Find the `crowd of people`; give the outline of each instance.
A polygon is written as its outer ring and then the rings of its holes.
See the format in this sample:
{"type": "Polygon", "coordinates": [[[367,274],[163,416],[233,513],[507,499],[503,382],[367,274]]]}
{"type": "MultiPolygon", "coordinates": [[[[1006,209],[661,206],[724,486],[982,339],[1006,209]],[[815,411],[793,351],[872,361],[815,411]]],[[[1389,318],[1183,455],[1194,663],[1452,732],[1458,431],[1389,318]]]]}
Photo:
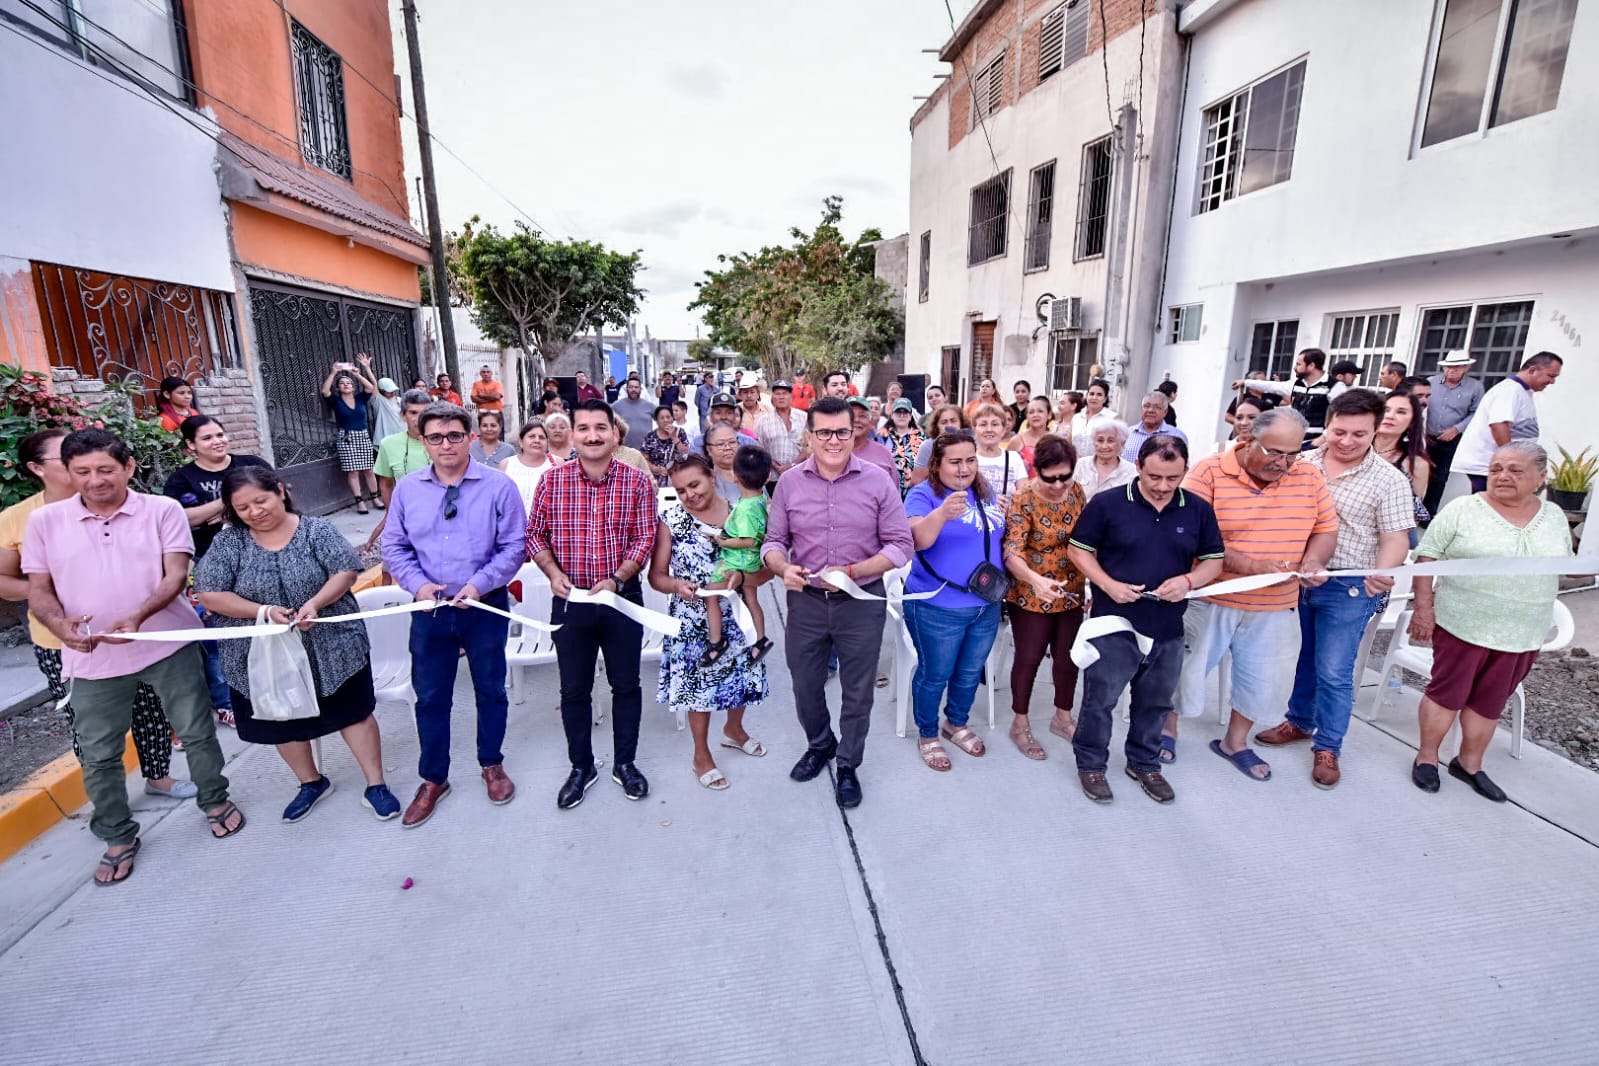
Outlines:
{"type": "MultiPolygon", "coordinates": [[[[218,840],[241,831],[246,817],[230,798],[215,728],[232,723],[246,742],[274,745],[298,784],[281,820],[303,820],[336,785],[316,765],[310,742],[338,732],[364,774],[363,804],[378,817],[420,827],[451,792],[451,711],[460,660],[472,675],[477,765],[490,803],[509,804],[517,789],[507,770],[506,646],[512,582],[530,561],[547,580],[570,772],[555,794],[559,809],[575,808],[598,779],[591,722],[598,658],[611,691],[612,778],[629,800],[645,799],[651,786],[639,765],[643,583],[667,596],[678,630],[664,638],[656,702],[688,719],[696,780],[716,792],[731,786],[709,742],[713,714],[724,716],[717,748],[763,758],[744,715],[771,693],[765,656],[777,647],[755,590],[775,580],[785,595],[781,643],[806,746],[789,776],[809,782],[832,764],[836,802],[856,807],[890,607],[918,652],[910,687],[919,759],[936,773],[987,753],[969,718],[991,647],[1007,623],[1015,646],[1009,740],[1030,761],[1049,758],[1030,717],[1038,688],[1049,685],[1048,733],[1069,743],[1082,791],[1098,804],[1113,801],[1108,758],[1116,707],[1129,703],[1124,772],[1153,800],[1170,804],[1181,718],[1202,714],[1221,658],[1231,656],[1228,726],[1208,750],[1257,783],[1274,771],[1255,750],[1309,743],[1311,782],[1333,789],[1355,696],[1358,645],[1394,579],[1339,571],[1393,568],[1407,561],[1570,555],[1565,516],[1537,496],[1548,473],[1530,397],[1558,377],[1560,357],[1540,352],[1474,406],[1462,430],[1453,400],[1437,433],[1416,387],[1319,389],[1324,354],[1308,349],[1288,390],[1246,388],[1227,413],[1234,440],[1197,462],[1171,419],[1175,387],[1150,391],[1133,426],[1114,418],[1105,381],[1051,401],[1018,381],[1008,406],[988,378],[964,407],[927,388],[924,413],[894,385],[883,400],[860,396],[846,373],[825,374],[820,392],[797,380],[663,383],[658,398],[628,379],[610,403],[583,377],[575,406],[548,401],[510,437],[491,374],[474,383],[470,413],[442,374],[431,391],[372,380],[369,360],[335,366],[323,384],[353,494],[387,512],[374,535],[389,580],[431,609],[412,612],[409,644],[421,783],[404,807],[386,782],[366,629],[350,622],[361,558],[326,519],[299,514],[284,480],[259,457],[230,453],[225,430],[174,388],[169,411],[193,457],[156,496],[134,491],[128,445],[104,429],[46,430],[24,439],[18,461],[42,491],[0,515],[0,595],[27,600],[41,669],[70,707],[96,834],[108,846],[93,879],[106,886],[128,878],[140,846],[121,767],[122,739],[132,727],[150,793],[196,800],[218,840]],[[247,641],[227,630],[266,621],[301,635],[319,713],[286,721],[258,711],[247,641]],[[1478,490],[1437,510],[1424,503],[1444,467],[1433,447],[1450,430],[1478,490]],[[354,415],[375,396],[393,401],[396,429],[376,441],[354,415]],[[1205,597],[1215,581],[1281,574],[1266,586],[1205,597]],[[124,639],[149,630],[197,631],[188,644],[124,639]],[[191,780],[170,777],[170,735],[186,752],[191,780]]],[[[1440,649],[1421,709],[1422,745],[1410,771],[1418,789],[1437,791],[1442,739],[1458,719],[1462,741],[1447,771],[1490,799],[1506,798],[1482,767],[1495,720],[1535,659],[1551,617],[1556,579],[1507,577],[1416,579],[1410,633],[1440,649]]],[[[1462,353],[1450,353],[1434,390],[1459,389],[1462,353]]]]}

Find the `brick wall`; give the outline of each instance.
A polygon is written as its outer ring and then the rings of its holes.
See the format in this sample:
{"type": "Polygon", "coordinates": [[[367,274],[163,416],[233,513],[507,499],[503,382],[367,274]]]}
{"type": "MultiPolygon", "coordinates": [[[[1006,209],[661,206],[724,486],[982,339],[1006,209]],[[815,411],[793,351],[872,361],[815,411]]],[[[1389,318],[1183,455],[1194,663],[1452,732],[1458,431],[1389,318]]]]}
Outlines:
{"type": "MultiPolygon", "coordinates": [[[[228,433],[230,451],[260,455],[262,437],[253,388],[248,372],[242,369],[216,370],[195,384],[195,404],[198,410],[217,419],[228,433]]],[[[99,379],[82,377],[76,370],[53,367],[52,374],[55,391],[95,404],[103,401],[107,390],[105,383],[99,379]]]]}

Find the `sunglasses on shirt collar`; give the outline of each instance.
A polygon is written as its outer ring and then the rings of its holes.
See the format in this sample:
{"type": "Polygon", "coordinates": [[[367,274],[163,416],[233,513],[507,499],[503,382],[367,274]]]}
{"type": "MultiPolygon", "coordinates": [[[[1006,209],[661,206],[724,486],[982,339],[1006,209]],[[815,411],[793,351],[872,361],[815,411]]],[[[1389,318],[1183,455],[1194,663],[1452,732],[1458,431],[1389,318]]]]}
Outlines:
{"type": "Polygon", "coordinates": [[[446,520],[450,520],[457,516],[458,511],[457,502],[460,492],[460,486],[458,482],[447,487],[444,497],[444,504],[442,517],[446,520]]]}

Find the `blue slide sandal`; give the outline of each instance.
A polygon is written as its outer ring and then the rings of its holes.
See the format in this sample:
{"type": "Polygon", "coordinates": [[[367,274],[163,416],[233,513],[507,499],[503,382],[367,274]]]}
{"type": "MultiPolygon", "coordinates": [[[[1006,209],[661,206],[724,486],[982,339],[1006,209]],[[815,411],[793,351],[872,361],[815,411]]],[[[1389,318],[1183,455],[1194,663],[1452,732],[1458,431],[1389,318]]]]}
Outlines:
{"type": "Polygon", "coordinates": [[[1208,743],[1211,750],[1226,760],[1241,772],[1253,780],[1260,781],[1270,780],[1271,774],[1269,767],[1265,776],[1259,776],[1252,773],[1253,767],[1269,765],[1249,748],[1244,748],[1230,756],[1222,750],[1219,740],[1213,740],[1208,743]]]}

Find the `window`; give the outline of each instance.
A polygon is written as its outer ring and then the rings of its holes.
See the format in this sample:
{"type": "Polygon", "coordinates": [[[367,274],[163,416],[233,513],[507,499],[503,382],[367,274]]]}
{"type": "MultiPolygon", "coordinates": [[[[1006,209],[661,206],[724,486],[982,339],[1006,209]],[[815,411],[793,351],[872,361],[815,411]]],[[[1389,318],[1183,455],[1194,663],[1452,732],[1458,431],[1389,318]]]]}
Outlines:
{"type": "Polygon", "coordinates": [[[1424,311],[1415,369],[1416,374],[1438,373],[1438,362],[1447,351],[1465,348],[1476,361],[1469,373],[1489,386],[1502,380],[1521,365],[1535,302],[1529,300],[1512,302],[1434,308],[1424,311]]]}
{"type": "Polygon", "coordinates": [[[1091,6],[1089,0],[1072,0],[1041,19],[1040,26],[1039,69],[1037,80],[1041,82],[1083,57],[1087,51],[1091,6]]]}
{"type": "Polygon", "coordinates": [[[141,0],[136,4],[121,0],[0,0],[0,25],[18,24],[77,53],[86,61],[115,71],[177,100],[188,101],[189,66],[180,5],[175,8],[172,0],[141,0]]]}
{"type": "Polygon", "coordinates": [[[1425,147],[1553,109],[1558,101],[1577,0],[1442,0],[1442,19],[1434,54],[1431,86],[1426,106],[1421,143],[1425,147]]]}
{"type": "Polygon", "coordinates": [[[1049,267],[1053,212],[1053,191],[1055,180],[1055,160],[1031,171],[1028,214],[1028,223],[1024,254],[1024,272],[1045,269],[1049,267]]]}
{"type": "Polygon", "coordinates": [[[918,302],[927,302],[930,294],[930,272],[931,232],[927,231],[921,235],[919,243],[919,263],[918,302]]]}
{"type": "Polygon", "coordinates": [[[1074,259],[1078,261],[1102,256],[1105,251],[1112,168],[1112,140],[1108,136],[1084,146],[1078,203],[1078,215],[1074,259]]]}
{"type": "Polygon", "coordinates": [[[1382,311],[1336,314],[1332,316],[1327,342],[1323,346],[1327,354],[1329,368],[1334,362],[1349,360],[1361,365],[1361,374],[1357,384],[1376,385],[1382,367],[1394,359],[1394,345],[1399,315],[1397,308],[1382,311]]]}
{"type": "Polygon", "coordinates": [[[994,345],[997,325],[995,321],[973,322],[972,330],[971,383],[971,399],[976,397],[982,381],[992,376],[994,345]]]}
{"type": "Polygon", "coordinates": [[[1007,249],[1008,216],[1011,170],[1007,169],[1001,174],[975,187],[971,193],[968,264],[974,265],[1005,256],[1007,249]]]}
{"type": "Polygon", "coordinates": [[[298,100],[301,149],[305,162],[349,180],[352,174],[346,119],[341,57],[295,21],[292,25],[292,43],[298,100]]]}
{"type": "Polygon", "coordinates": [[[1204,112],[1203,151],[1198,183],[1196,214],[1214,210],[1227,200],[1288,180],[1291,174],[1306,61],[1301,61],[1252,85],[1204,112]]]}
{"type": "Polygon", "coordinates": [[[1060,392],[1085,389],[1094,376],[1093,370],[1097,363],[1097,336],[1066,336],[1056,337],[1052,345],[1049,374],[1051,392],[1060,392]]]}
{"type": "Polygon", "coordinates": [[[972,78],[972,127],[976,128],[981,122],[999,109],[1003,102],[1004,80],[1004,55],[1002,51],[997,57],[972,78]]]}
{"type": "Polygon", "coordinates": [[[1269,380],[1292,380],[1299,320],[1283,320],[1281,321],[1257,323],[1254,327],[1248,369],[1250,373],[1264,372],[1269,380]]]}
{"type": "Polygon", "coordinates": [[[1169,308],[1169,327],[1167,344],[1195,342],[1200,339],[1203,304],[1193,304],[1169,308]]]}

